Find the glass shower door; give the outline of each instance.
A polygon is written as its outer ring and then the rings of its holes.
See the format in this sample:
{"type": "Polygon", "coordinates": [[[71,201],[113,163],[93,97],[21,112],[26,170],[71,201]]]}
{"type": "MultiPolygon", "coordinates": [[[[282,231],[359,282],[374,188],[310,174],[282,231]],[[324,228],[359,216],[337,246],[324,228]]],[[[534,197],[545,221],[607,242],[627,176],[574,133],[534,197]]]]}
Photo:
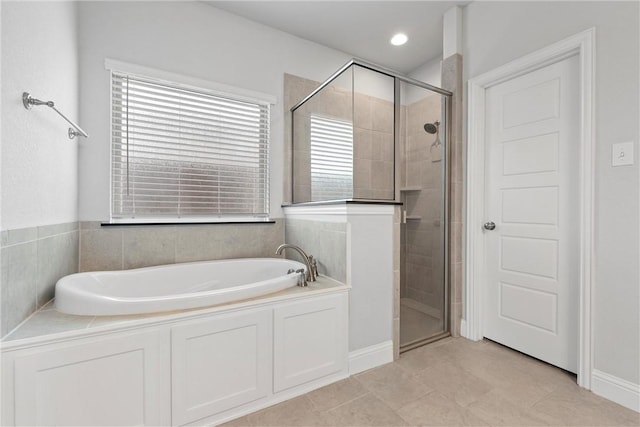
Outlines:
{"type": "Polygon", "coordinates": [[[400,195],[404,211],[401,229],[400,339],[401,351],[405,351],[439,338],[448,333],[448,298],[445,278],[446,230],[446,166],[445,146],[446,97],[403,81],[401,85],[400,130],[401,182],[400,195]]]}

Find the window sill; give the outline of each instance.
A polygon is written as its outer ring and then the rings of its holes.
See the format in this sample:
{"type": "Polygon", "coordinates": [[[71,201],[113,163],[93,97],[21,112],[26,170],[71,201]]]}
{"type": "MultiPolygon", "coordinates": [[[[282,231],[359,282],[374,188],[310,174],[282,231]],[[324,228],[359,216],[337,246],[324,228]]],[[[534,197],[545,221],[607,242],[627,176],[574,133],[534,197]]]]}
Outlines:
{"type": "Polygon", "coordinates": [[[142,226],[185,226],[208,225],[252,224],[274,224],[277,222],[272,219],[268,219],[264,220],[240,220],[206,221],[197,221],[185,222],[173,221],[151,222],[105,222],[101,223],[101,227],[119,227],[142,226]]]}

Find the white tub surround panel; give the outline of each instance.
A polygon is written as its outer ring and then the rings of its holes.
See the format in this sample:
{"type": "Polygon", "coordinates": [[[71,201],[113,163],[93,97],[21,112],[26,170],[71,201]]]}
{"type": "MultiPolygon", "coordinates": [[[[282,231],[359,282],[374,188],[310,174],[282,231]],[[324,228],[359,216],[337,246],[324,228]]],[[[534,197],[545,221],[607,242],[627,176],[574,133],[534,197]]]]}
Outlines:
{"type": "Polygon", "coordinates": [[[271,391],[272,340],[271,316],[273,310],[260,308],[236,313],[231,313],[204,320],[197,320],[178,325],[171,329],[172,420],[174,425],[183,425],[249,402],[268,397],[271,391]]]}
{"type": "Polygon", "coordinates": [[[322,277],[308,288],[294,287],[270,296],[218,307],[161,315],[98,318],[63,315],[51,309],[38,312],[15,333],[19,337],[2,343],[2,425],[204,425],[219,424],[334,382],[347,376],[348,286],[322,277]],[[62,326],[57,333],[46,334],[50,323],[69,326],[66,332],[62,326]]]}
{"type": "Polygon", "coordinates": [[[298,301],[278,306],[273,310],[274,332],[274,372],[274,392],[281,392],[337,372],[342,372],[346,369],[347,337],[344,330],[348,307],[346,298],[341,295],[334,295],[307,301],[298,301]]]}
{"type": "Polygon", "coordinates": [[[169,418],[168,405],[158,404],[168,399],[167,384],[169,377],[166,367],[169,360],[168,345],[170,339],[157,328],[149,328],[142,331],[92,339],[77,340],[74,344],[44,346],[37,349],[3,354],[3,372],[13,372],[14,379],[3,379],[3,383],[14,382],[14,387],[3,388],[3,416],[14,412],[14,419],[2,419],[4,425],[121,425],[168,425],[169,418]],[[9,407],[12,399],[14,408],[9,407]]]}
{"type": "MultiPolygon", "coordinates": [[[[393,263],[394,251],[394,205],[347,203],[320,205],[292,205],[284,208],[286,220],[304,221],[311,223],[346,223],[346,283],[351,286],[349,309],[349,345],[350,359],[354,359],[354,366],[350,368],[351,374],[393,361],[393,346],[387,345],[394,340],[393,330],[394,326],[394,267],[393,263]]],[[[314,253],[314,246],[303,248],[310,253],[314,253]]]]}

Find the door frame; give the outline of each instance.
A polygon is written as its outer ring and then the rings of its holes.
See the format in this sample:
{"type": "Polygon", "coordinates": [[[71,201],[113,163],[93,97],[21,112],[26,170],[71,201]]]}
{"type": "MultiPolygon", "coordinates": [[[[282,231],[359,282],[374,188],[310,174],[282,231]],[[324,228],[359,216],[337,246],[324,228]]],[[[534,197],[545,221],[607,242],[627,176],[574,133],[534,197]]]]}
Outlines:
{"type": "Polygon", "coordinates": [[[578,55],[580,80],[579,85],[579,151],[578,161],[579,179],[579,216],[580,220],[579,239],[580,252],[579,261],[580,276],[578,363],[577,381],[580,386],[590,389],[593,363],[593,347],[592,300],[594,277],[594,201],[595,133],[594,129],[595,99],[595,28],[591,28],[487,72],[468,81],[468,133],[466,189],[466,243],[465,278],[466,282],[465,317],[461,324],[461,335],[472,340],[483,339],[483,300],[486,274],[484,263],[484,233],[481,225],[485,220],[485,96],[488,88],[508,80],[563,60],[574,55],[578,55]]]}

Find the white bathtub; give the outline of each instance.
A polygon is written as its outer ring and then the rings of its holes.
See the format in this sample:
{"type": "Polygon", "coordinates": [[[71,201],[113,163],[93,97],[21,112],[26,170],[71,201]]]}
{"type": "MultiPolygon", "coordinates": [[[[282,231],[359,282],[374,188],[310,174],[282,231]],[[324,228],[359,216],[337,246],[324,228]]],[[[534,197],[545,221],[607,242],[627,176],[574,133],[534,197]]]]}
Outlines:
{"type": "Polygon", "coordinates": [[[55,289],[55,307],[60,312],[77,315],[114,315],[137,314],[197,308],[232,302],[276,292],[297,285],[299,274],[294,273],[286,274],[289,269],[305,269],[304,264],[290,260],[274,258],[251,258],[174,264],[128,270],[77,273],[64,277],[57,282],[55,289]]]}

